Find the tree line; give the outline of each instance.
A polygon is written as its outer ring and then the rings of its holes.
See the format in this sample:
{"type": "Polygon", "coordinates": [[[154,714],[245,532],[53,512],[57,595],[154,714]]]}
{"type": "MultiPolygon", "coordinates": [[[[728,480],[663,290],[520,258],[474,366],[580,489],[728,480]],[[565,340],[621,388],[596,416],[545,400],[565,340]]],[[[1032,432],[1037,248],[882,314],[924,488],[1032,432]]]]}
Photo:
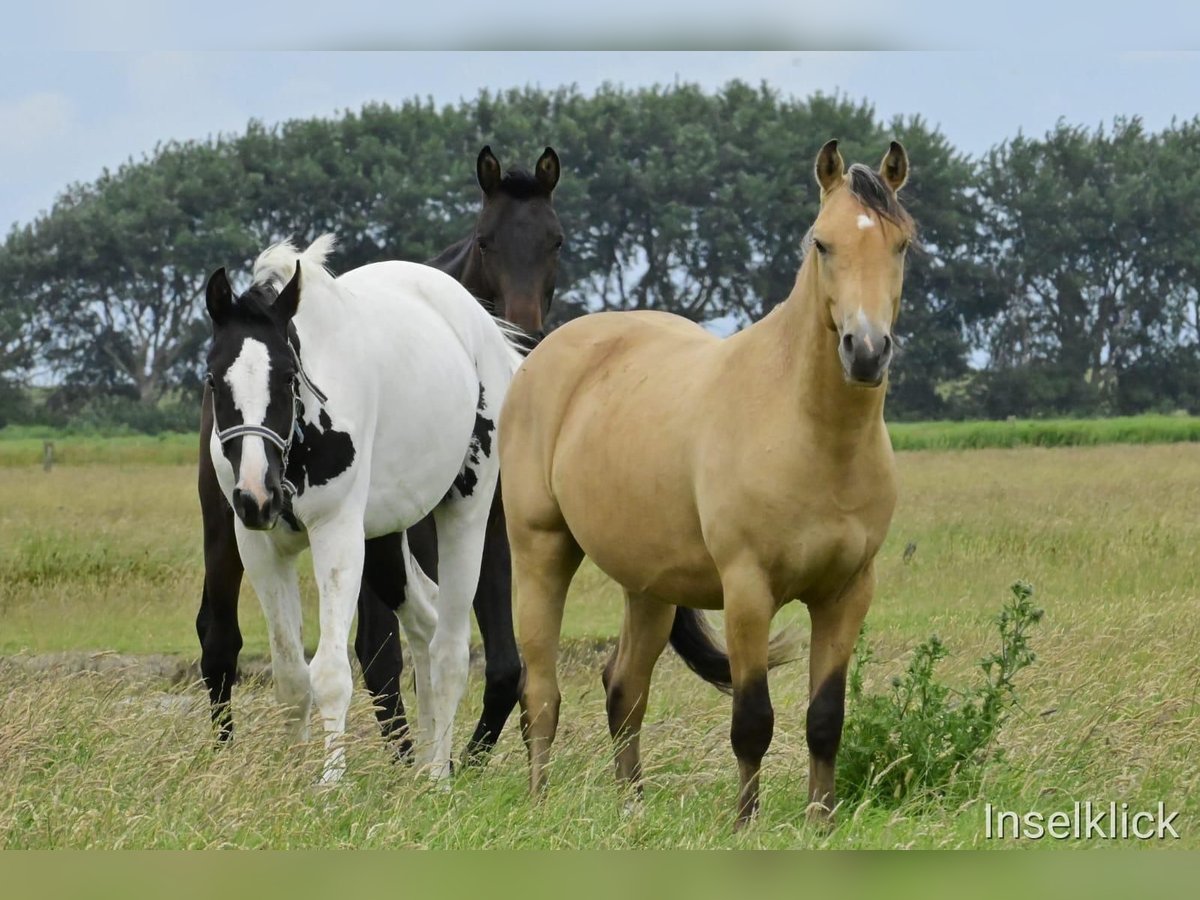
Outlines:
{"type": "Polygon", "coordinates": [[[888,414],[901,419],[1103,414],[1182,409],[1200,412],[1200,118],[1151,132],[1135,117],[1092,129],[1063,122],[1043,137],[1015,136],[978,159],[965,155],[918,115],[881,122],[870,103],[837,96],[794,97],[734,81],[712,94],[690,85],[638,89],[486,91],[454,106],[414,99],[397,106],[374,104],[335,117],[249,125],[243,133],[159,146],[146,156],[63,191],[49,211],[10,230],[0,249],[0,420],[193,427],[207,335],[201,292],[208,272],[221,265],[244,272],[263,245],[288,235],[305,241],[328,229],[339,237],[335,271],[386,258],[425,260],[469,231],[479,200],[473,163],[480,146],[491,143],[505,165],[531,165],[546,144],[556,147],[565,170],[554,199],[566,232],[554,316],[558,321],[593,310],[658,308],[732,328],[757,320],[787,296],[799,265],[799,241],[816,214],[818,198],[810,167],[821,143],[837,136],[846,159],[874,162],[894,137],[908,148],[913,170],[903,196],[920,229],[920,248],[910,255],[888,414]]]}

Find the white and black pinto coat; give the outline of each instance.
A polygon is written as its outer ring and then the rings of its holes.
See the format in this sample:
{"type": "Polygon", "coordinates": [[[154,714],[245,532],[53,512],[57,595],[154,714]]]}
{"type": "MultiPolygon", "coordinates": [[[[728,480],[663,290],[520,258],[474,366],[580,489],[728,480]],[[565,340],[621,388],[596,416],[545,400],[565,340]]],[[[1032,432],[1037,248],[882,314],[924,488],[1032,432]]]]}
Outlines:
{"type": "Polygon", "coordinates": [[[346,767],[341,741],[353,685],[347,649],[364,563],[363,540],[406,529],[433,511],[442,559],[438,586],[422,575],[404,550],[410,580],[398,616],[410,642],[417,677],[419,758],[437,778],[449,775],[454,717],[468,678],[469,613],[478,578],[486,524],[498,478],[494,424],[520,357],[505,330],[450,275],[423,265],[396,261],[371,264],[334,278],[323,266],[333,238],[324,235],[301,254],[287,241],[267,249],[255,260],[252,288],[235,300],[223,269],[210,280],[207,300],[215,331],[208,378],[213,387],[215,424],[211,450],[220,488],[235,510],[237,547],[268,621],[277,698],[292,711],[295,737],[305,740],[314,696],[324,725],[327,751],[323,781],[337,781],[346,767]],[[313,660],[304,664],[296,556],[310,546],[319,596],[320,640],[313,660]]]}

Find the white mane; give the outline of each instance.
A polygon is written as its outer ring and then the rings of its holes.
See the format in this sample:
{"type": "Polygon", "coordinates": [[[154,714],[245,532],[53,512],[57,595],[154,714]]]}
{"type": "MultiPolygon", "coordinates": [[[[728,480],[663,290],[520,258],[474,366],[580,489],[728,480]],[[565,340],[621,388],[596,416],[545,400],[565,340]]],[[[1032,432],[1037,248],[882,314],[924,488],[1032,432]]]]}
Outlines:
{"type": "Polygon", "coordinates": [[[259,254],[254,263],[252,275],[254,284],[271,284],[278,289],[282,288],[293,276],[298,261],[306,274],[320,273],[327,277],[332,277],[325,265],[325,261],[336,245],[336,237],[331,233],[325,233],[318,237],[302,252],[288,239],[273,244],[259,254]]]}

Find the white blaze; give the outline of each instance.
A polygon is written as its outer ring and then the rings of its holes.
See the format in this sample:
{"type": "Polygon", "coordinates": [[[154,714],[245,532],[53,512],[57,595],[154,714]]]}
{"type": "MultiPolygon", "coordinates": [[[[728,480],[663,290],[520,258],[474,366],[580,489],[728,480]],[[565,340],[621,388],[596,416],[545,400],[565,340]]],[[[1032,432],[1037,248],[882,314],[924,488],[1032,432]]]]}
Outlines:
{"type": "MultiPolygon", "coordinates": [[[[266,345],[256,339],[246,339],[238,356],[225,374],[225,380],[231,390],[234,404],[241,414],[245,424],[263,425],[269,403],[269,385],[270,359],[266,345]]],[[[265,484],[267,464],[264,440],[260,437],[247,435],[242,438],[241,461],[237,488],[249,493],[261,504],[268,500],[265,484]]]]}
{"type": "Polygon", "coordinates": [[[857,218],[857,226],[861,231],[875,226],[875,222],[871,217],[865,214],[859,214],[857,218]]]}

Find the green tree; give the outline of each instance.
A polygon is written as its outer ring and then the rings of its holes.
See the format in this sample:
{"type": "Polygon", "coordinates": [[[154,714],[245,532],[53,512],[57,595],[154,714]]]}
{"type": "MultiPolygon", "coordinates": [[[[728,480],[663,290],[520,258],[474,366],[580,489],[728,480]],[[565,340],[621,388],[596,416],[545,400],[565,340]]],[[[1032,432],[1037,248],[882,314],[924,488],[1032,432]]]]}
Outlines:
{"type": "Polygon", "coordinates": [[[1108,412],[1120,407],[1123,377],[1190,348],[1195,359],[1197,260],[1200,256],[1200,179],[1194,162],[1200,149],[1197,121],[1173,126],[1158,135],[1148,133],[1139,119],[1132,117],[1092,131],[1061,123],[1041,140],[1020,136],[991,151],[981,167],[981,192],[988,206],[988,235],[997,270],[1005,273],[1008,301],[991,323],[986,336],[991,359],[994,413],[1033,404],[1046,412],[1108,412]]]}

